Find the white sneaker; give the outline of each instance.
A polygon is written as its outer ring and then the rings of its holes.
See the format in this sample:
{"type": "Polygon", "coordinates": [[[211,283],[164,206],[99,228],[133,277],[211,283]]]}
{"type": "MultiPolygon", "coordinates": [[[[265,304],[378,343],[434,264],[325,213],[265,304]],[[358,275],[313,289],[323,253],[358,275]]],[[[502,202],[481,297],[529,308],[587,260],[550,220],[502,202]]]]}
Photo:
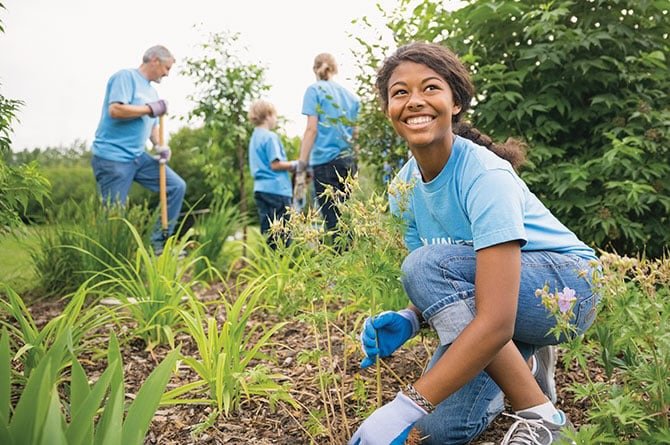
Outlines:
{"type": "MultiPolygon", "coordinates": [[[[503,414],[516,420],[515,423],[511,426],[499,445],[548,445],[553,444],[565,439],[563,432],[567,430],[574,430],[574,427],[563,411],[559,410],[559,414],[554,416],[555,423],[544,419],[533,413],[526,412],[519,414],[503,414]]],[[[573,445],[576,443],[571,441],[573,445]]]]}
{"type": "Polygon", "coordinates": [[[557,360],[556,347],[550,345],[539,348],[534,355],[536,362],[536,369],[534,373],[535,379],[545,395],[546,395],[553,404],[556,404],[557,400],[557,396],[555,380],[555,372],[557,360]]]}

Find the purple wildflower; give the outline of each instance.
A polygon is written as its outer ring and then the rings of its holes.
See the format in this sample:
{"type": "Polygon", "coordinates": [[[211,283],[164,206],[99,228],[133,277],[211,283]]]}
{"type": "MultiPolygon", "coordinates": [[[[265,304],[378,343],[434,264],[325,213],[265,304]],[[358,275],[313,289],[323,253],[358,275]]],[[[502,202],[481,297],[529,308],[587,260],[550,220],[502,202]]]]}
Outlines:
{"type": "Polygon", "coordinates": [[[562,313],[565,313],[571,309],[573,303],[576,299],[576,295],[575,297],[576,292],[572,289],[564,286],[563,292],[557,292],[557,300],[559,308],[562,313]]]}

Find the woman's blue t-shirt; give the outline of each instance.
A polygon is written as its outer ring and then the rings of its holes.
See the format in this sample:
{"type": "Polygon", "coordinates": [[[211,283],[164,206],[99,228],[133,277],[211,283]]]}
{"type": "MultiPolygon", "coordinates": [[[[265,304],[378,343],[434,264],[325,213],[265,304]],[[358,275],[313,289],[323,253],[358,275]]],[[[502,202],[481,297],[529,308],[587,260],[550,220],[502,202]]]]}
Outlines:
{"type": "Polygon", "coordinates": [[[410,251],[424,245],[435,244],[460,244],[471,245],[477,250],[516,239],[520,242],[522,251],[549,251],[568,254],[574,254],[587,259],[597,259],[593,250],[581,241],[550,212],[528,188],[509,163],[487,149],[459,136],[455,136],[450,157],[442,171],[430,182],[424,183],[415,159],[411,158],[398,173],[389,188],[390,206],[392,213],[403,217],[407,224],[405,242],[410,251]]]}

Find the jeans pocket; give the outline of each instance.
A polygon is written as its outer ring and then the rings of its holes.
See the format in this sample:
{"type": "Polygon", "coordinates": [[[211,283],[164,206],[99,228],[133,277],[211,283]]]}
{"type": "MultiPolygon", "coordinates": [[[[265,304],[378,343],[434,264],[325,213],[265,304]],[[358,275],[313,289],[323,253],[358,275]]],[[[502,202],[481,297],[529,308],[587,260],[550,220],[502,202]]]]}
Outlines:
{"type": "Polygon", "coordinates": [[[441,345],[450,345],[472,321],[475,316],[474,298],[468,298],[464,299],[459,299],[446,305],[437,313],[428,320],[433,329],[437,332],[441,345]]]}
{"type": "Polygon", "coordinates": [[[590,296],[585,298],[577,304],[574,310],[575,314],[575,326],[580,334],[590,327],[593,323],[597,314],[597,307],[600,299],[598,294],[592,293],[590,296]]]}

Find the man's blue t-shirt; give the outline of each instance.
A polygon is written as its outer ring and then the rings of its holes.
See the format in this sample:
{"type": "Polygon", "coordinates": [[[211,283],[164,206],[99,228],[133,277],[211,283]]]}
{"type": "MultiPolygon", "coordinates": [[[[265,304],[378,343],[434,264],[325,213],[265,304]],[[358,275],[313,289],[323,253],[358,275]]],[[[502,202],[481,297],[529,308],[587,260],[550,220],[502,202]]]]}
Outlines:
{"type": "Polygon", "coordinates": [[[276,160],[283,161],[287,160],[284,148],[277,134],[262,127],[256,127],[252,134],[249,145],[249,163],[251,174],[254,179],[254,191],[269,193],[290,197],[292,197],[292,191],[291,182],[287,171],[275,171],[271,169],[271,163],[276,160]]]}
{"type": "Polygon", "coordinates": [[[308,87],[303,98],[302,114],[309,116],[318,116],[318,122],[317,135],[310,154],[310,166],[325,164],[334,159],[344,152],[351,150],[354,124],[358,116],[360,101],[356,96],[334,81],[320,80],[308,87]]]}
{"type": "Polygon", "coordinates": [[[430,182],[424,183],[415,159],[411,158],[399,172],[390,187],[390,207],[392,212],[403,217],[407,224],[405,243],[410,251],[422,246],[432,244],[457,244],[472,245],[475,250],[514,240],[520,241],[522,251],[549,251],[567,254],[574,254],[586,259],[596,259],[595,252],[581,241],[554,216],[527,187],[508,162],[487,149],[459,136],[455,136],[450,157],[442,171],[430,182]]]}
{"type": "Polygon", "coordinates": [[[109,114],[109,106],[113,103],[118,103],[134,105],[142,105],[159,100],[158,94],[149,81],[136,69],[124,69],[114,74],[108,81],[100,120],[92,146],[93,155],[109,160],[123,162],[130,162],[145,151],[146,142],[150,135],[152,127],[157,124],[157,118],[153,118],[147,115],[141,117],[129,119],[114,119],[109,114]]]}

